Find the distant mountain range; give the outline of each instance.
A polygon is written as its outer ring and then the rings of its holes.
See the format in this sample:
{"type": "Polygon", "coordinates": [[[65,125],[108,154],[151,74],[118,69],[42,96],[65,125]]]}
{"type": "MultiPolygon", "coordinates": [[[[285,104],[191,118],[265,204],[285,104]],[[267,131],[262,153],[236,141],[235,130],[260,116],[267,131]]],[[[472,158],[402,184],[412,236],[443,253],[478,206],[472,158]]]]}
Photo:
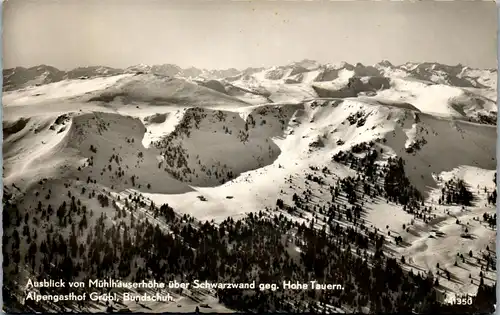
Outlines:
{"type": "Polygon", "coordinates": [[[209,70],[192,67],[188,68],[182,68],[173,64],[149,65],[141,64],[122,69],[100,66],[79,67],[69,71],[63,71],[48,65],[41,65],[29,68],[19,67],[3,70],[3,87],[5,91],[14,90],[30,86],[36,86],[70,79],[84,79],[96,77],[109,76],[127,73],[150,73],[158,75],[186,78],[200,80],[216,80],[225,79],[229,81],[240,80],[261,72],[262,79],[270,80],[283,80],[287,83],[317,82],[334,81],[346,71],[353,73],[353,75],[362,77],[371,76],[411,77],[427,81],[461,87],[486,88],[496,88],[496,80],[492,81],[492,77],[496,78],[496,69],[475,69],[461,65],[451,66],[433,62],[417,63],[410,62],[397,66],[385,60],[373,65],[368,66],[358,63],[354,65],[344,62],[336,64],[321,64],[312,60],[306,59],[298,62],[294,62],[284,66],[276,66],[265,68],[249,68],[242,70],[232,68],[224,70],[209,70]]]}

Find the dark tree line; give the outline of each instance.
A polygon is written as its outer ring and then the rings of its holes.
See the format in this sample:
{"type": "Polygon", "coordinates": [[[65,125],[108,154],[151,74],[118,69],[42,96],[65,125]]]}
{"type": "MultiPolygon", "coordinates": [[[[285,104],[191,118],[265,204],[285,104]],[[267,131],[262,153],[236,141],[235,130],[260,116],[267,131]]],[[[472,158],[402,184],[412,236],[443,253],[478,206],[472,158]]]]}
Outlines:
{"type": "Polygon", "coordinates": [[[454,204],[467,206],[471,206],[474,199],[474,195],[469,189],[464,181],[460,179],[451,179],[445,183],[445,187],[442,188],[441,195],[439,202],[441,204],[454,204]]]}

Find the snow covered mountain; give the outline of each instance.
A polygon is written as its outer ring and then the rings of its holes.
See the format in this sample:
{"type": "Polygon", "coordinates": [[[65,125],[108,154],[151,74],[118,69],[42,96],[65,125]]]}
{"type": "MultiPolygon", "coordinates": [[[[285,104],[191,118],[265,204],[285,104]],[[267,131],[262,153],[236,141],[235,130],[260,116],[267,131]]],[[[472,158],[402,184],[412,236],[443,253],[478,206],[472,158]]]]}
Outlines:
{"type": "Polygon", "coordinates": [[[112,75],[124,73],[149,72],[160,75],[175,76],[187,78],[222,79],[234,80],[234,77],[251,76],[257,73],[269,80],[285,80],[303,82],[319,82],[332,81],[340,77],[365,76],[410,77],[423,81],[460,87],[479,88],[496,88],[496,69],[472,69],[462,65],[450,66],[437,63],[408,63],[396,66],[385,60],[371,66],[366,66],[360,63],[353,65],[344,62],[336,64],[321,64],[312,60],[305,59],[299,62],[294,62],[284,66],[278,66],[267,68],[249,68],[242,70],[233,69],[215,70],[200,69],[193,67],[184,69],[172,64],[150,65],[141,64],[122,69],[98,66],[78,68],[68,71],[62,71],[50,66],[44,65],[29,68],[17,67],[4,70],[4,89],[9,90],[18,89],[38,82],[44,84],[82,77],[94,77],[112,75]],[[46,80],[39,80],[42,76],[46,80]]]}
{"type": "Polygon", "coordinates": [[[219,71],[163,65],[138,65],[122,70],[103,67],[87,67],[65,72],[47,66],[4,70],[3,118],[4,192],[4,270],[8,309],[20,311],[102,311],[109,308],[159,312],[192,312],[198,306],[212,307],[216,312],[248,311],[387,312],[435,312],[458,311],[446,301],[467,293],[475,300],[466,311],[489,310],[494,302],[496,271],[495,237],[496,233],[496,71],[428,63],[407,63],[396,67],[386,60],[371,66],[344,63],[323,65],[308,59],[282,66],[219,71]],[[101,302],[83,303],[24,302],[26,279],[42,276],[78,280],[110,277],[135,282],[146,280],[192,282],[197,279],[217,283],[276,283],[280,290],[164,289],[156,292],[173,296],[170,302],[149,301],[138,303],[123,300],[122,290],[109,290],[121,298],[110,305],[101,302]],[[311,280],[338,285],[340,289],[319,294],[283,289],[282,279],[304,283],[311,280]]]}
{"type": "Polygon", "coordinates": [[[68,71],[61,71],[51,66],[43,65],[29,68],[19,67],[2,70],[4,79],[3,87],[5,91],[20,89],[20,88],[32,86],[38,86],[50,83],[57,82],[64,80],[80,79],[84,79],[105,76],[116,75],[123,72],[122,70],[106,67],[99,66],[81,67],[68,71]]]}
{"type": "Polygon", "coordinates": [[[101,66],[83,67],[78,68],[68,71],[62,71],[50,66],[44,65],[29,68],[17,67],[3,70],[4,80],[4,90],[9,91],[32,86],[36,86],[71,79],[85,79],[129,73],[150,73],[158,75],[173,76],[177,76],[187,78],[193,77],[214,78],[221,78],[233,76],[240,73],[237,69],[215,70],[198,69],[194,67],[183,69],[175,65],[170,64],[152,65],[139,64],[123,69],[119,69],[101,66]]]}

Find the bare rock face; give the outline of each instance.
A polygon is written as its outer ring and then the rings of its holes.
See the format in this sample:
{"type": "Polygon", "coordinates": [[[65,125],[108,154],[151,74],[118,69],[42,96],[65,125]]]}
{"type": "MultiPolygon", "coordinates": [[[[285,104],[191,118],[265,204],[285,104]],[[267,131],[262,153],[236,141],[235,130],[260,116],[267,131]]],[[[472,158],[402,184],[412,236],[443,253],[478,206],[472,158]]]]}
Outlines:
{"type": "Polygon", "coordinates": [[[158,113],[153,115],[152,115],[144,118],[144,122],[147,124],[160,124],[166,121],[166,119],[168,115],[168,113],[161,113],[163,114],[158,113]]]}
{"type": "Polygon", "coordinates": [[[198,84],[224,94],[228,94],[223,84],[216,80],[207,80],[209,81],[204,81],[198,82],[198,84]]]}
{"type": "Polygon", "coordinates": [[[390,79],[385,77],[378,76],[376,77],[351,77],[345,85],[338,89],[330,89],[314,85],[313,84],[313,88],[319,97],[331,97],[336,98],[355,97],[362,93],[367,93],[374,92],[390,88],[390,79]]]}
{"type": "Polygon", "coordinates": [[[25,128],[30,119],[31,118],[20,118],[20,119],[13,122],[3,121],[3,132],[4,138],[5,138],[22,130],[25,128]]]}

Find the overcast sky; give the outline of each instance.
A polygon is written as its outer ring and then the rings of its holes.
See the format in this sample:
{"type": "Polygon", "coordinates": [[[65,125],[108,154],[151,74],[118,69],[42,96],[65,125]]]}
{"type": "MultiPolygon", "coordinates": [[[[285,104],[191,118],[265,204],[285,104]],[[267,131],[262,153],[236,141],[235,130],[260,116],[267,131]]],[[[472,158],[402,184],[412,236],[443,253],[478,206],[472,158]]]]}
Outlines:
{"type": "Polygon", "coordinates": [[[4,68],[45,64],[65,69],[89,65],[101,65],[124,67],[140,63],[150,64],[173,63],[183,67],[221,68],[278,65],[307,58],[323,62],[341,62],[373,64],[383,59],[399,64],[409,61],[431,61],[480,67],[496,68],[496,38],[497,20],[495,3],[482,1],[466,2],[457,0],[449,2],[423,1],[418,2],[362,1],[343,2],[279,1],[256,0],[247,2],[236,1],[160,0],[10,0],[4,4],[3,23],[4,49],[4,68]]]}

